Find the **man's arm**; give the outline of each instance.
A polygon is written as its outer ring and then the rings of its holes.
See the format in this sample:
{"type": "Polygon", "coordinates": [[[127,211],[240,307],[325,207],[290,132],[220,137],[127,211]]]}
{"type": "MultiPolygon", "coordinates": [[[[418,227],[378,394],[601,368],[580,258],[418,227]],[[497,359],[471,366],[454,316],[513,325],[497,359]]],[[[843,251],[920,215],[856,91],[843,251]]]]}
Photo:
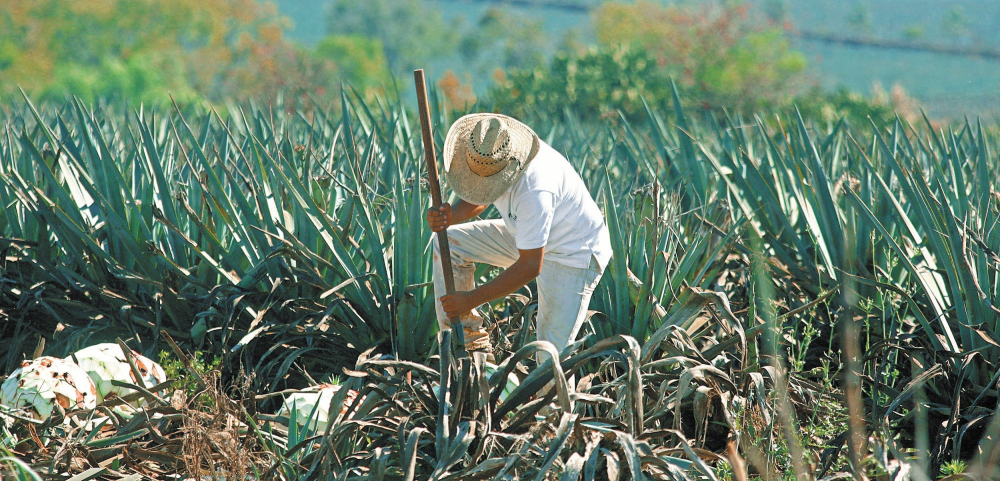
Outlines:
{"type": "Polygon", "coordinates": [[[439,232],[451,225],[462,223],[477,216],[485,210],[487,206],[476,205],[467,202],[463,200],[459,200],[454,206],[449,204],[445,203],[438,210],[428,209],[427,214],[427,220],[430,227],[433,232],[439,232]]]}
{"type": "Polygon", "coordinates": [[[451,294],[441,297],[442,306],[449,317],[456,317],[469,312],[479,305],[505,296],[519,289],[538,276],[541,272],[544,255],[544,247],[535,249],[519,250],[520,256],[516,262],[492,280],[471,291],[457,291],[451,294]]]}

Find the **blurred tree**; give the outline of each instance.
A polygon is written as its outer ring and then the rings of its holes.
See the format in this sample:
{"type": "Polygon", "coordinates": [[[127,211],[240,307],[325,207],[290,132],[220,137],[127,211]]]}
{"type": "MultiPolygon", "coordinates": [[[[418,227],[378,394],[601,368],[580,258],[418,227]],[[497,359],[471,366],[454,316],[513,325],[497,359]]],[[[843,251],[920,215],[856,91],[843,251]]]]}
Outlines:
{"type": "Polygon", "coordinates": [[[532,68],[541,64],[545,58],[544,51],[548,40],[541,21],[533,20],[524,15],[515,14],[498,8],[489,8],[475,26],[464,35],[459,46],[459,51],[466,62],[476,63],[480,73],[487,73],[497,68],[507,69],[518,68],[532,68]]]}
{"type": "Polygon", "coordinates": [[[516,70],[496,76],[497,84],[489,93],[496,110],[522,117],[530,115],[561,116],[566,108],[581,118],[613,118],[618,110],[630,118],[643,115],[643,98],[653,102],[662,102],[670,97],[669,80],[654,58],[645,49],[616,46],[604,48],[594,48],[582,55],[571,53],[558,53],[548,67],[528,70],[516,70]]]}
{"type": "Polygon", "coordinates": [[[378,40],[384,46],[384,54],[392,73],[401,74],[423,67],[429,60],[450,55],[455,51],[458,29],[445,23],[438,10],[424,8],[419,0],[334,0],[327,18],[327,34],[338,36],[362,36],[378,40]]]}
{"type": "MultiPolygon", "coordinates": [[[[844,118],[856,127],[868,128],[872,125],[891,125],[897,115],[903,120],[911,123],[920,120],[920,107],[916,100],[909,96],[901,86],[895,84],[890,92],[886,92],[881,86],[877,84],[873,86],[871,97],[866,97],[858,92],[851,91],[842,86],[833,92],[823,92],[818,87],[797,98],[794,106],[804,118],[809,118],[828,123],[834,123],[844,118]]],[[[783,113],[786,117],[795,115],[795,110],[790,107],[783,113]]]]}
{"type": "Polygon", "coordinates": [[[367,96],[371,96],[377,93],[384,93],[384,86],[391,82],[391,76],[389,72],[384,48],[381,42],[377,39],[355,35],[351,36],[336,36],[330,35],[321,40],[315,49],[316,57],[331,64],[329,68],[334,72],[339,79],[349,83],[367,96]]]}
{"type": "Polygon", "coordinates": [[[557,47],[558,52],[582,54],[587,50],[587,46],[581,38],[581,31],[577,28],[570,28],[565,31],[557,47]]]}
{"type": "Polygon", "coordinates": [[[466,111],[469,107],[476,103],[477,98],[469,84],[461,81],[454,71],[449,70],[437,84],[446,101],[446,105],[455,111],[462,112],[466,111]]]}
{"type": "Polygon", "coordinates": [[[183,99],[202,94],[212,99],[270,94],[290,84],[305,85],[312,82],[297,80],[301,74],[316,71],[302,66],[304,53],[290,45],[282,36],[286,21],[277,15],[273,6],[259,3],[255,0],[35,0],[28,2],[17,0],[0,0],[0,94],[14,93],[18,84],[31,94],[51,96],[78,95],[85,99],[101,98],[128,98],[135,101],[168,102],[168,91],[183,99]]]}
{"type": "Polygon", "coordinates": [[[600,45],[605,48],[616,45],[627,45],[648,50],[662,71],[676,79],[698,99],[708,105],[741,108],[752,107],[764,103],[783,102],[793,97],[801,81],[806,65],[805,55],[791,49],[782,29],[750,14],[748,3],[740,2],[718,5],[698,4],[661,6],[648,1],[641,1],[631,4],[609,1],[596,10],[594,23],[600,45]]]}

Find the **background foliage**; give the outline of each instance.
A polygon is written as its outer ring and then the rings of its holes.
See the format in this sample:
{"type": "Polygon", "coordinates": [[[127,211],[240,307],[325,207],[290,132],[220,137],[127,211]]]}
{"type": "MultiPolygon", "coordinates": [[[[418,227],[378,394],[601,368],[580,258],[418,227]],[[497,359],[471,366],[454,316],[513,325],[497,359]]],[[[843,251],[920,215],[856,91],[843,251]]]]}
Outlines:
{"type": "Polygon", "coordinates": [[[570,34],[559,43],[548,37],[542,21],[511,9],[487,8],[479,18],[445,17],[419,0],[387,1],[335,0],[325,12],[327,35],[311,48],[298,47],[284,35],[289,23],[272,8],[253,0],[133,3],[112,1],[75,3],[59,0],[0,3],[0,28],[9,34],[0,43],[0,95],[16,99],[18,86],[37,99],[61,99],[69,93],[87,102],[106,100],[169,104],[170,96],[187,101],[204,99],[217,105],[228,100],[280,101],[287,108],[313,109],[312,100],[339,103],[340,85],[348,84],[369,101],[399,94],[393,78],[406,78],[413,68],[460,63],[462,71],[441,73],[438,84],[452,108],[462,109],[480,99],[483,106],[521,115],[534,111],[560,116],[566,107],[587,116],[614,117],[617,110],[632,120],[643,115],[642,103],[661,106],[671,103],[668,85],[673,78],[687,103],[698,106],[748,112],[757,108],[789,113],[792,104],[833,121],[843,114],[861,124],[867,115],[886,116],[884,107],[906,108],[912,120],[917,108],[904,93],[879,102],[879,92],[868,98],[850,93],[823,93],[805,73],[805,57],[791,48],[785,33],[787,25],[774,23],[774,16],[741,2],[671,4],[604,2],[592,12],[598,44],[587,47],[570,34]],[[493,85],[473,85],[473,78],[493,78],[493,85]]]}
{"type": "Polygon", "coordinates": [[[690,88],[688,94],[708,105],[731,106],[738,108],[758,107],[767,102],[786,102],[795,96],[803,81],[806,59],[801,53],[791,50],[783,29],[766,21],[746,3],[732,2],[697,4],[685,6],[669,5],[665,6],[645,0],[633,4],[605,3],[594,12],[596,34],[600,46],[626,45],[647,50],[655,57],[657,65],[682,85],[690,88]]]}
{"type": "Polygon", "coordinates": [[[454,51],[457,39],[456,30],[443,22],[440,12],[423,8],[420,0],[336,0],[330,7],[327,17],[327,32],[331,35],[348,35],[372,38],[382,43],[388,68],[393,73],[406,73],[425,66],[427,62],[445,52],[454,51]]]}
{"type": "Polygon", "coordinates": [[[111,98],[136,102],[169,103],[168,92],[182,99],[237,97],[273,95],[278,91],[320,87],[307,82],[308,68],[303,71],[301,52],[283,36],[284,21],[273,8],[252,0],[169,1],[133,2],[112,0],[89,2],[48,0],[37,2],[6,1],[0,4],[0,31],[4,32],[1,47],[0,71],[4,79],[0,92],[11,98],[19,85],[42,98],[60,98],[69,92],[89,101],[111,98]]]}

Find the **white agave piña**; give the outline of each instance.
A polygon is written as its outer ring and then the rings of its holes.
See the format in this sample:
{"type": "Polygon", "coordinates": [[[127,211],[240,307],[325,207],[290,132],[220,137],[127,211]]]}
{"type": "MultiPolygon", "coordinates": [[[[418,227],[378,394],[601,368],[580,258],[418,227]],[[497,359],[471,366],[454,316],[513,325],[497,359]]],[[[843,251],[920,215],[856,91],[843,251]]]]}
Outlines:
{"type": "MultiPolygon", "coordinates": [[[[299,392],[290,395],[285,398],[277,414],[281,416],[293,417],[298,424],[317,431],[323,431],[330,421],[331,415],[329,411],[332,398],[338,393],[342,386],[326,383],[311,386],[299,392]]],[[[514,373],[509,373],[499,398],[503,403],[520,383],[514,373]]],[[[345,415],[357,396],[357,392],[351,390],[346,396],[340,414],[345,415]]],[[[490,376],[496,372],[498,368],[495,364],[487,362],[484,367],[484,375],[490,376]]],[[[437,385],[432,388],[437,393],[437,385]]]]}
{"type": "Polygon", "coordinates": [[[29,416],[37,419],[44,420],[50,417],[57,404],[66,410],[95,408],[98,402],[97,390],[90,376],[80,366],[69,360],[45,356],[31,361],[24,361],[21,368],[17,369],[9,376],[0,389],[0,404],[12,409],[22,410],[29,416]]]}
{"type": "MultiPolygon", "coordinates": [[[[117,381],[135,385],[140,385],[130,367],[128,359],[120,346],[115,343],[102,343],[79,350],[70,356],[92,379],[97,389],[98,403],[112,398],[126,396],[136,391],[126,387],[115,386],[112,381],[117,381]]],[[[129,350],[140,374],[143,387],[151,388],[165,381],[166,377],[164,370],[159,364],[139,354],[133,350],[129,350]]]]}
{"type": "MultiPolygon", "coordinates": [[[[318,431],[324,431],[331,418],[329,408],[335,394],[339,392],[343,386],[325,383],[305,388],[300,392],[291,394],[285,398],[282,405],[277,414],[281,416],[287,416],[294,419],[299,425],[318,431]]],[[[357,396],[357,392],[350,390],[346,397],[340,414],[345,414],[357,396]]]]}

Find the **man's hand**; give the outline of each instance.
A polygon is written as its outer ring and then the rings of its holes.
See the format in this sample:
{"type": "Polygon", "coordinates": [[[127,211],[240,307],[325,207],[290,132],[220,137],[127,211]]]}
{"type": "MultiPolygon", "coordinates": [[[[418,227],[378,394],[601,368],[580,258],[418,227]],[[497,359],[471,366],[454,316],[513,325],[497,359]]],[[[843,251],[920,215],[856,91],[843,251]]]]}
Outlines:
{"type": "Polygon", "coordinates": [[[456,291],[451,294],[441,297],[442,306],[446,314],[449,318],[460,317],[469,313],[479,305],[474,298],[472,291],[456,291]]]}
{"type": "Polygon", "coordinates": [[[443,203],[439,209],[428,209],[426,217],[430,229],[434,232],[439,232],[446,229],[451,225],[452,219],[452,212],[451,205],[447,203],[443,203]]]}

